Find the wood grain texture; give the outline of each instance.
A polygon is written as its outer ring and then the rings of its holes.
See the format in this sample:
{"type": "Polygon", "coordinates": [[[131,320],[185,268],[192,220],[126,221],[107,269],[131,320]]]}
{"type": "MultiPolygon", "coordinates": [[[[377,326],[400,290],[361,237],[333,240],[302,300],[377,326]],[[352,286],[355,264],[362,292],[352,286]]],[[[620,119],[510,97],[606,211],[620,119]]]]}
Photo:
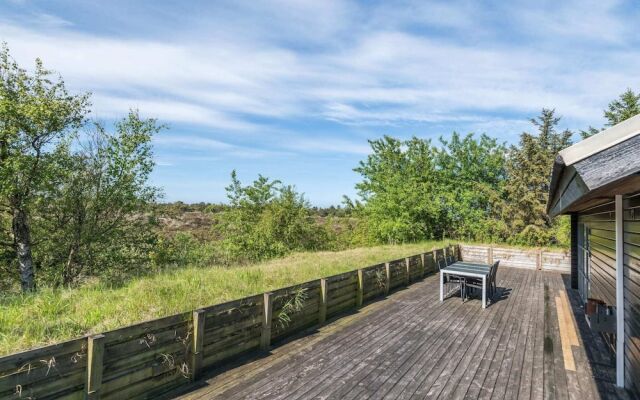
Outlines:
{"type": "Polygon", "coordinates": [[[577,292],[565,289],[569,278],[556,272],[506,268],[498,272],[499,298],[483,311],[477,298],[463,303],[456,297],[438,302],[438,278],[435,274],[403,290],[391,293],[387,300],[366,305],[351,317],[328,324],[321,330],[288,343],[269,356],[220,373],[213,373],[209,379],[172,398],[189,399],[346,399],[460,399],[464,398],[519,399],[576,399],[625,398],[625,394],[614,389],[615,378],[610,356],[603,341],[592,334],[583,320],[577,292]],[[565,335],[575,362],[575,371],[567,371],[561,339],[565,335]],[[557,304],[562,307],[559,314],[557,304]]]}

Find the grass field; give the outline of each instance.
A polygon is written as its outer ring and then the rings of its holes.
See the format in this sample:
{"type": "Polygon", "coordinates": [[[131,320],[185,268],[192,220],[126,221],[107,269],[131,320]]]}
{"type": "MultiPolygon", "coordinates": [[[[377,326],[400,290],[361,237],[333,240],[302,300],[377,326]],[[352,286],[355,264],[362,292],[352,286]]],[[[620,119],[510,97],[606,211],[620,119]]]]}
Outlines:
{"type": "Polygon", "coordinates": [[[254,265],[230,268],[219,267],[197,268],[186,268],[132,281],[124,287],[114,289],[98,284],[72,289],[55,290],[43,289],[32,295],[12,295],[0,297],[0,355],[6,354],[87,334],[100,332],[147,320],[182,312],[287,286],[430,250],[442,246],[443,242],[423,242],[414,244],[360,248],[336,252],[315,252],[299,253],[280,259],[254,265]]]}

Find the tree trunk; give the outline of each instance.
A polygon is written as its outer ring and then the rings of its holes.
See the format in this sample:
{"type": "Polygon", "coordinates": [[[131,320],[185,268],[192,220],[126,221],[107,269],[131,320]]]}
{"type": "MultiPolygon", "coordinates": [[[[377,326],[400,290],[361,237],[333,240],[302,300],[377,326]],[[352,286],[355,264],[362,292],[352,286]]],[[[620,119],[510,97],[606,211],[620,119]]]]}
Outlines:
{"type": "Polygon", "coordinates": [[[33,263],[31,246],[30,231],[26,212],[21,209],[15,209],[13,215],[13,223],[12,225],[16,251],[17,257],[18,258],[21,287],[23,292],[35,291],[36,287],[35,284],[33,263]]]}

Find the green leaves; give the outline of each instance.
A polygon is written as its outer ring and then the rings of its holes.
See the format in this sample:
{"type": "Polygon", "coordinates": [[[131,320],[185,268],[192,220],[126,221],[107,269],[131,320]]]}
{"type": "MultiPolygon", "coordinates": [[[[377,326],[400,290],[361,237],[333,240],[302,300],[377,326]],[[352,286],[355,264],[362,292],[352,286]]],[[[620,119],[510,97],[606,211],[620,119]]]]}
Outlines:
{"type": "Polygon", "coordinates": [[[314,250],[324,249],[330,246],[328,231],[313,219],[308,202],[293,186],[284,185],[278,180],[271,180],[261,175],[250,185],[243,187],[234,170],[231,175],[231,184],[226,188],[231,207],[220,214],[218,223],[213,227],[215,235],[223,238],[221,245],[227,256],[228,262],[237,261],[258,261],[281,256],[293,251],[314,250]]]}
{"type": "Polygon", "coordinates": [[[559,240],[553,233],[557,221],[551,220],[546,213],[546,205],[548,197],[550,177],[554,160],[559,151],[571,145],[571,139],[572,133],[568,131],[557,132],[556,128],[560,119],[555,115],[555,110],[543,109],[540,116],[531,120],[538,131],[536,135],[523,133],[518,147],[512,146],[507,167],[508,180],[506,186],[507,206],[504,220],[508,222],[512,235],[507,237],[508,241],[515,244],[534,245],[558,244],[559,240]]]}
{"type": "Polygon", "coordinates": [[[477,139],[471,134],[464,137],[454,133],[449,141],[440,139],[442,146],[433,146],[430,141],[417,138],[403,141],[386,136],[378,140],[370,141],[373,152],[354,170],[362,175],[362,181],[355,185],[364,204],[357,210],[364,219],[371,241],[381,243],[400,243],[446,236],[451,237],[464,237],[476,239],[486,235],[488,222],[494,218],[500,202],[500,193],[504,178],[505,147],[483,134],[477,139]]]}
{"type": "Polygon", "coordinates": [[[628,89],[620,95],[618,99],[612,101],[604,112],[604,116],[607,120],[606,126],[612,126],[617,124],[640,113],[640,93],[636,94],[633,90],[628,89]]]}
{"type": "MultiPolygon", "coordinates": [[[[10,219],[14,219],[12,232],[2,232],[1,242],[25,250],[16,257],[23,277],[38,267],[37,280],[46,285],[72,284],[92,276],[108,276],[113,279],[142,270],[148,265],[150,248],[155,241],[155,233],[149,228],[152,221],[147,212],[147,205],[157,199],[159,191],[147,184],[154,165],[150,138],[164,128],[153,119],[142,119],[136,110],[114,124],[112,133],[100,124],[87,125],[86,118],[89,113],[89,94],[69,94],[62,79],[44,68],[38,59],[32,74],[21,68],[11,57],[5,44],[0,53],[0,206],[0,221],[4,227],[10,219]],[[16,215],[26,215],[18,225],[15,220],[16,215]]],[[[12,252],[4,250],[1,255],[6,258],[12,252]]],[[[7,274],[3,273],[0,280],[7,282],[7,274]]]]}

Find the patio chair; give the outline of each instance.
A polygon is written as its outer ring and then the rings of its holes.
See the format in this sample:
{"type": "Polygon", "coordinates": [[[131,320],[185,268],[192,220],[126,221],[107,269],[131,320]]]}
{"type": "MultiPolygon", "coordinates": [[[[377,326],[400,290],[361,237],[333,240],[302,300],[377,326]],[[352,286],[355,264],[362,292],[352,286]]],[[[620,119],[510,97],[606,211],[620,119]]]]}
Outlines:
{"type": "MultiPolygon", "coordinates": [[[[496,290],[497,292],[496,279],[497,271],[499,263],[499,260],[492,265],[488,276],[487,277],[487,297],[489,300],[493,300],[496,290]]],[[[468,288],[482,290],[483,286],[482,279],[466,277],[463,284],[464,288],[463,301],[468,298],[468,294],[467,290],[468,288]]]]}
{"type": "Polygon", "coordinates": [[[500,260],[497,261],[495,261],[492,267],[491,273],[490,276],[490,280],[491,298],[493,298],[493,297],[497,291],[497,273],[500,260]]]}
{"type": "MultiPolygon", "coordinates": [[[[463,297],[464,289],[464,277],[454,275],[446,274],[444,277],[444,283],[446,288],[450,284],[455,284],[459,285],[461,297],[463,297]]],[[[449,265],[446,259],[437,260],[438,269],[441,270],[445,267],[449,265]],[[441,267],[441,262],[445,266],[441,267]]],[[[448,293],[449,291],[447,288],[446,292],[448,293]]]]}

